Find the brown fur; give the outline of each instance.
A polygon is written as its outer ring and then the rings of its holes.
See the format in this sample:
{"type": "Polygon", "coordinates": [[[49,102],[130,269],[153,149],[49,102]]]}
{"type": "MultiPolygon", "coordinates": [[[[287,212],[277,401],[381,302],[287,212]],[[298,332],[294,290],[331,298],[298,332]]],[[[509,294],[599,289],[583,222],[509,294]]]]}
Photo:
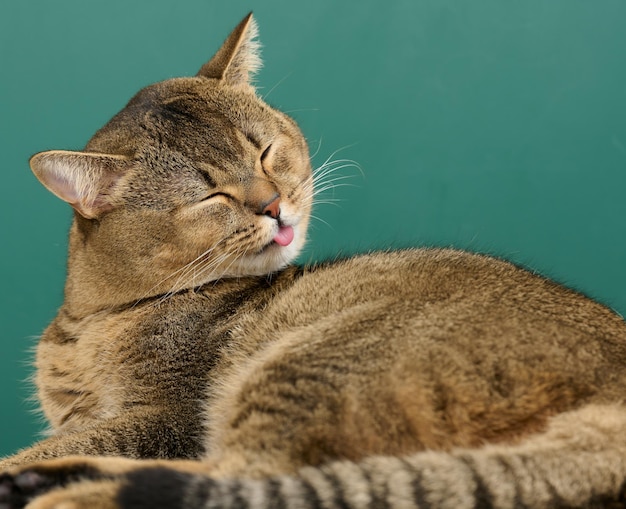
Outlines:
{"type": "MultiPolygon", "coordinates": [[[[476,465],[500,454],[532,455],[537,442],[554,446],[554,466],[545,476],[565,474],[574,448],[598,452],[575,429],[595,414],[612,416],[613,431],[625,424],[622,405],[626,383],[626,323],[609,309],[559,285],[498,259],[451,250],[421,249],[364,255],[311,267],[288,266],[303,245],[314,193],[306,143],[295,122],[259,99],[249,81],[257,65],[254,22],[249,16],[238,26],[212,60],[194,77],[169,80],[143,89],[88,143],[85,152],[50,151],[35,155],[30,165],[43,184],[77,210],[70,234],[69,266],[64,305],[44,334],[37,350],[37,384],[42,407],[52,426],[52,436],[0,463],[46,474],[86,468],[83,476],[106,481],[76,485],[38,500],[33,507],[55,507],[57,501],[83,499],[76,507],[118,507],[112,498],[134,484],[124,475],[147,466],[188,475],[265,477],[292,474],[279,482],[291,483],[323,472],[305,468],[329,464],[329,471],[353,491],[363,482],[356,478],[369,472],[374,493],[389,473],[384,465],[395,465],[400,479],[447,463],[458,475],[428,484],[428,490],[447,482],[461,491],[481,477],[497,499],[498,461],[463,484],[468,455],[476,465]],[[29,462],[77,454],[145,459],[203,459],[189,463],[72,459],[29,466],[29,462]],[[275,239],[292,226],[294,240],[284,247],[275,239]],[[122,472],[121,484],[110,483],[122,472]]],[[[512,476],[523,487],[525,473],[512,476]]],[[[311,481],[321,497],[328,492],[311,481]]],[[[604,435],[596,447],[610,443],[604,435]]],[[[0,485],[0,500],[9,489],[0,485]]]]}

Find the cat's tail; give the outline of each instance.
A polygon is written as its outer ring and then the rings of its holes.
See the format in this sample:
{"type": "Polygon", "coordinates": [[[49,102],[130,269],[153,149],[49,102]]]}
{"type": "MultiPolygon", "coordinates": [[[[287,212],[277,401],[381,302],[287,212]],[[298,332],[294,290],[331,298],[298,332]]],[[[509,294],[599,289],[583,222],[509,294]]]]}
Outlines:
{"type": "Polygon", "coordinates": [[[590,508],[626,507],[624,488],[626,484],[626,409],[621,406],[599,406],[595,405],[560,415],[552,420],[547,430],[513,446],[490,445],[483,448],[454,451],[450,453],[424,452],[402,458],[390,457],[371,457],[359,463],[338,461],[319,468],[307,467],[292,476],[279,476],[262,480],[236,479],[213,479],[209,477],[179,472],[168,468],[146,468],[133,472],[119,495],[118,502],[121,508],[162,508],[198,509],[202,508],[297,509],[384,509],[435,508],[439,509],[488,508],[590,508]]]}

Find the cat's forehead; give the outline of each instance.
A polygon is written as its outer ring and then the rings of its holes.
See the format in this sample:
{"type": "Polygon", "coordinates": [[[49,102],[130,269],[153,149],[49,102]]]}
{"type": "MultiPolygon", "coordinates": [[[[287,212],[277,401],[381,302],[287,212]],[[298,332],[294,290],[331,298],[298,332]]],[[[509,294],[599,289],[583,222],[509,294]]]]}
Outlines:
{"type": "Polygon", "coordinates": [[[232,87],[221,84],[216,80],[201,78],[175,78],[146,87],[134,96],[124,109],[120,112],[91,139],[87,149],[118,154],[134,157],[148,146],[159,144],[193,157],[214,152],[220,152],[227,156],[234,152],[241,157],[242,145],[250,144],[258,150],[287,128],[284,117],[260,100],[249,86],[232,87]]]}

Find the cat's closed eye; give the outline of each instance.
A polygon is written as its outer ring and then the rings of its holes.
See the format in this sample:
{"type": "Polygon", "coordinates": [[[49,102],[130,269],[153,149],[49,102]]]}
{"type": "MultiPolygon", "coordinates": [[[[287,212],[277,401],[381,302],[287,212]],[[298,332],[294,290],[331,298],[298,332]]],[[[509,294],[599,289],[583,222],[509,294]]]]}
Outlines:
{"type": "Polygon", "coordinates": [[[264,150],[261,155],[260,157],[261,167],[263,171],[263,172],[267,174],[267,171],[271,171],[271,166],[268,159],[270,152],[272,148],[272,144],[269,144],[264,150]]]}
{"type": "Polygon", "coordinates": [[[212,192],[206,196],[200,201],[204,202],[218,197],[222,197],[225,198],[229,200],[234,200],[233,196],[227,193],[223,192],[212,192]]]}

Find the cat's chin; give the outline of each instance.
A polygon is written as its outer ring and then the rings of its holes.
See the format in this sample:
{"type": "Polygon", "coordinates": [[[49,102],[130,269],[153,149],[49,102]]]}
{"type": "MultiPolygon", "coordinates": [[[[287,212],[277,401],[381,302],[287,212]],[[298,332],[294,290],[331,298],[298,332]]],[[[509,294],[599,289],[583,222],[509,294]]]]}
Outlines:
{"type": "Polygon", "coordinates": [[[239,260],[232,269],[240,273],[236,275],[265,275],[282,269],[291,263],[298,255],[301,249],[303,241],[295,240],[284,246],[274,241],[266,246],[263,250],[255,254],[246,256],[239,260]]]}
{"type": "Polygon", "coordinates": [[[237,277],[246,276],[258,276],[273,273],[286,267],[297,258],[304,244],[305,238],[301,235],[297,226],[293,226],[293,232],[288,235],[293,237],[288,242],[284,242],[284,237],[272,240],[258,252],[246,255],[242,257],[232,264],[226,276],[233,276],[237,277]]]}
{"type": "Polygon", "coordinates": [[[258,252],[245,255],[233,261],[229,262],[227,270],[208,275],[206,279],[201,281],[193,281],[191,286],[186,285],[178,289],[171,290],[175,292],[190,287],[197,288],[214,282],[222,279],[246,277],[251,276],[262,276],[274,273],[286,267],[297,258],[305,242],[304,236],[296,234],[294,240],[287,245],[281,245],[275,241],[271,242],[258,252]]]}

